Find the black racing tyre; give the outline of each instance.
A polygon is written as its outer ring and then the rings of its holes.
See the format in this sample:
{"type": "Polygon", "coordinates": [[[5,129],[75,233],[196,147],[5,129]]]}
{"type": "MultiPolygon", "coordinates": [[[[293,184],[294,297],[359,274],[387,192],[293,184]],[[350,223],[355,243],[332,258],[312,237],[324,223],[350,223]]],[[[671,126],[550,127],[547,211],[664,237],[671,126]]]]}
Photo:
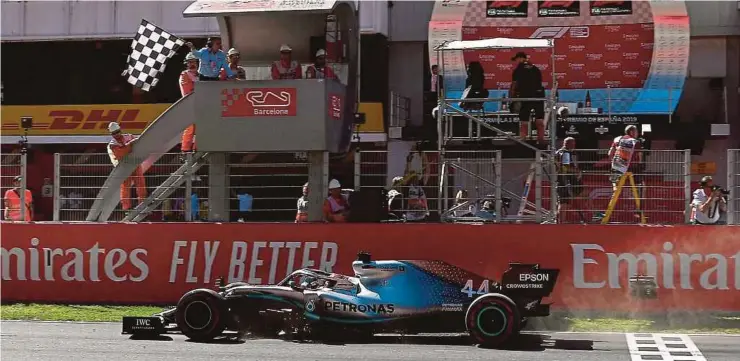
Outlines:
{"type": "Polygon", "coordinates": [[[484,295],[472,302],[467,311],[465,317],[466,326],[467,330],[475,342],[485,347],[498,347],[510,339],[519,332],[521,317],[514,301],[504,295],[496,293],[492,293],[484,295]]]}
{"type": "Polygon", "coordinates": [[[175,316],[176,322],[181,332],[190,339],[197,341],[208,341],[222,334],[226,327],[227,315],[227,311],[223,298],[216,292],[209,289],[198,289],[189,292],[182,296],[178,303],[175,316]]]}

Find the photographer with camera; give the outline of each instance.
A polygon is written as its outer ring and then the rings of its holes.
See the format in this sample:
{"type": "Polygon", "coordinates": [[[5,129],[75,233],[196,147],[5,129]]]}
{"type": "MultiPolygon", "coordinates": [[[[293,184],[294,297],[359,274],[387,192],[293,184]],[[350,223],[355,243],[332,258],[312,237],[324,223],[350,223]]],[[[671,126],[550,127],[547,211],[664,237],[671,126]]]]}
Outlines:
{"type": "Polygon", "coordinates": [[[725,197],[729,192],[714,184],[711,176],[704,176],[700,182],[700,188],[693,192],[692,207],[690,222],[691,224],[708,225],[715,225],[725,223],[720,221],[722,214],[727,213],[727,200],[725,197]]]}

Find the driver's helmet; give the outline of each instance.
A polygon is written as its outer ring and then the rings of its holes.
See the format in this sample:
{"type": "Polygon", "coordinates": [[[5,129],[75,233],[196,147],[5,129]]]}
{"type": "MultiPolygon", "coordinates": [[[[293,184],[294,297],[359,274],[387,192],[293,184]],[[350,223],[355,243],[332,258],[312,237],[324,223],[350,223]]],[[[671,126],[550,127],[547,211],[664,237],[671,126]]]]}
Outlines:
{"type": "Polygon", "coordinates": [[[306,275],[308,276],[304,276],[302,280],[301,281],[301,288],[305,288],[314,287],[317,285],[317,280],[315,277],[306,275]]]}

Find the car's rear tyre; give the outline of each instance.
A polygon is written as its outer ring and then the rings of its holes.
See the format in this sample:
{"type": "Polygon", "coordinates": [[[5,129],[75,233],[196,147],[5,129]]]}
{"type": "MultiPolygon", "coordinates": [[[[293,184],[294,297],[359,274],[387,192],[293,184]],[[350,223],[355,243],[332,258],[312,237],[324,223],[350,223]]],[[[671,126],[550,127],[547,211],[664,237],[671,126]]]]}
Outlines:
{"type": "Polygon", "coordinates": [[[465,316],[466,327],[468,332],[476,343],[486,347],[499,347],[519,332],[521,317],[514,301],[502,294],[493,293],[484,295],[477,299],[469,306],[465,316]]]}
{"type": "Polygon", "coordinates": [[[222,334],[226,326],[227,316],[227,312],[224,301],[220,295],[213,290],[205,289],[197,289],[187,293],[182,297],[178,303],[175,318],[178,326],[182,333],[190,339],[197,341],[208,341],[222,334]]]}

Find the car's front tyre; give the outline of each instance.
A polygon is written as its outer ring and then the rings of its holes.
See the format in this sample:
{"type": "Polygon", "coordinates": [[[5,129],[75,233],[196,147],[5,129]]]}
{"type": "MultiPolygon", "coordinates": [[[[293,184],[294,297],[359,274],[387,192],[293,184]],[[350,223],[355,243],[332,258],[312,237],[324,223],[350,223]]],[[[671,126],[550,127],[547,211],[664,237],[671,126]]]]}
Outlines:
{"type": "Polygon", "coordinates": [[[517,307],[513,300],[504,295],[496,293],[484,295],[477,299],[469,306],[465,316],[466,328],[469,333],[475,342],[485,347],[496,347],[500,346],[517,334],[521,328],[520,323],[521,318],[517,307]]]}
{"type": "Polygon", "coordinates": [[[175,317],[178,327],[185,336],[195,341],[208,341],[222,334],[226,326],[227,310],[223,298],[215,291],[208,289],[197,289],[187,293],[179,300],[176,310],[175,317]]]}

